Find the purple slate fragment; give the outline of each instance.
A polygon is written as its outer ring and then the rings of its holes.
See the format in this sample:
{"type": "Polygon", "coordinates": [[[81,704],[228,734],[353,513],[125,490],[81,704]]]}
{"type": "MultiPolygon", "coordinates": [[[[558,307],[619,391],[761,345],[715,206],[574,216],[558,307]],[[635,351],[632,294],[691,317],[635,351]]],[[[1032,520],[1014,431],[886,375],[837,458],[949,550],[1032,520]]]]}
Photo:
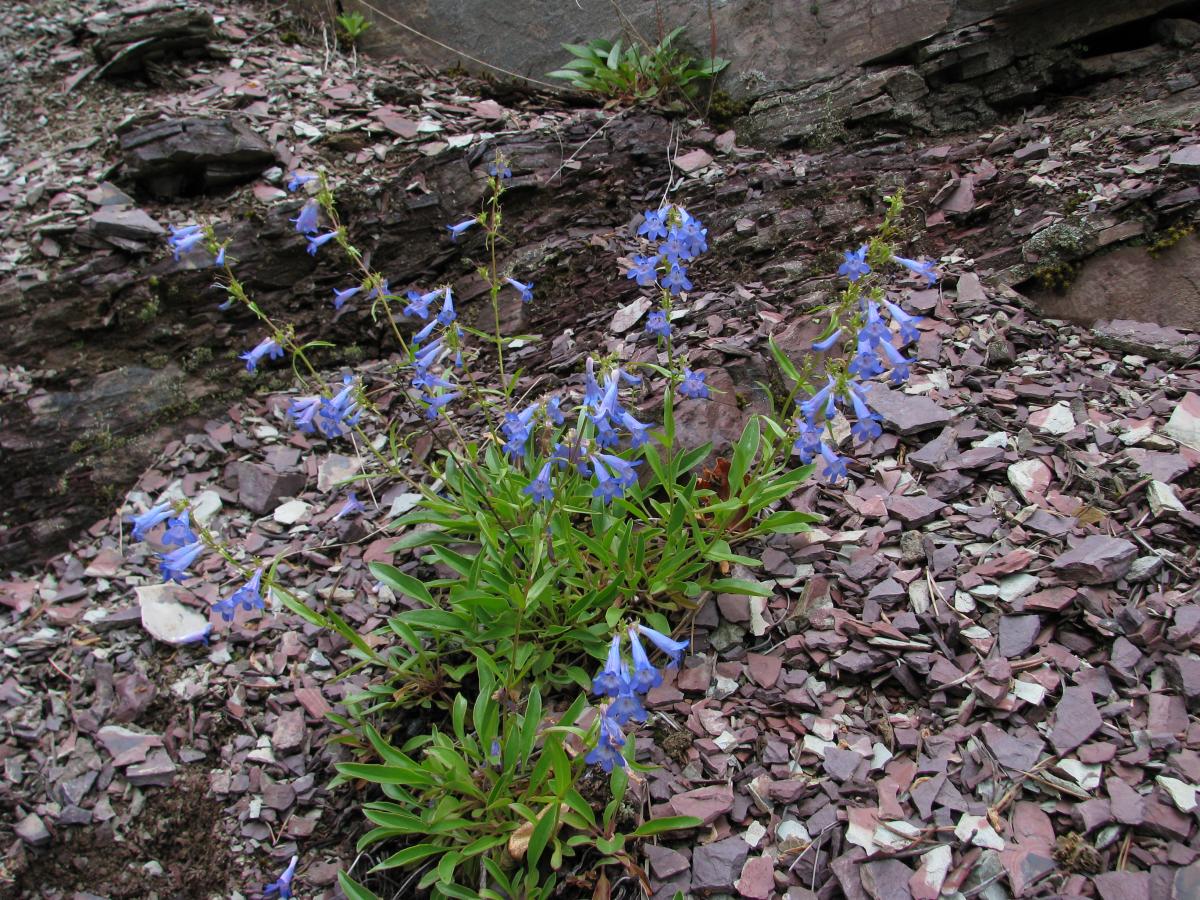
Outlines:
{"type": "Polygon", "coordinates": [[[1134,826],[1140,825],[1144,819],[1145,809],[1145,802],[1143,797],[1132,787],[1120,778],[1110,776],[1106,781],[1106,789],[1108,793],[1113,817],[1118,823],[1134,826]]]}
{"type": "Polygon", "coordinates": [[[1072,686],[1063,689],[1062,697],[1056,707],[1054,715],[1054,725],[1050,735],[1051,742],[1058,754],[1066,753],[1080,745],[1094,734],[1102,725],[1102,720],[1093,700],[1091,691],[1085,688],[1072,686]]]}
{"type": "Polygon", "coordinates": [[[749,853],[749,846],[739,835],[697,847],[693,850],[692,872],[692,888],[697,891],[731,891],[739,877],[743,866],[749,853]]]}
{"type": "Polygon", "coordinates": [[[1037,739],[1019,739],[989,722],[982,726],[981,733],[984,740],[1001,765],[1014,770],[1029,771],[1036,765],[1044,748],[1044,743],[1037,739]]]}
{"type": "Polygon", "coordinates": [[[843,782],[851,779],[864,758],[861,754],[851,750],[846,750],[835,747],[826,749],[823,764],[824,770],[830,777],[839,782],[843,782]]]}
{"type": "Polygon", "coordinates": [[[1100,535],[1090,535],[1053,561],[1052,566],[1060,575],[1088,584],[1101,584],[1116,581],[1128,571],[1137,553],[1136,545],[1127,540],[1100,535]]]}
{"type": "Polygon", "coordinates": [[[884,859],[863,864],[859,872],[863,888],[873,900],[909,900],[912,896],[909,886],[909,882],[915,872],[898,859],[884,859]]]}
{"type": "Polygon", "coordinates": [[[1150,877],[1149,872],[1123,871],[1102,873],[1093,877],[1093,881],[1102,900],[1145,900],[1149,897],[1150,877]]]}
{"type": "Polygon", "coordinates": [[[873,384],[867,396],[868,405],[880,415],[885,426],[903,436],[914,434],[947,424],[954,419],[954,415],[925,396],[908,394],[898,391],[893,391],[879,384],[873,384]]]}
{"type": "Polygon", "coordinates": [[[1040,617],[1033,615],[1006,615],[1000,617],[999,630],[999,652],[1007,659],[1019,658],[1033,646],[1041,629],[1040,617]]]}

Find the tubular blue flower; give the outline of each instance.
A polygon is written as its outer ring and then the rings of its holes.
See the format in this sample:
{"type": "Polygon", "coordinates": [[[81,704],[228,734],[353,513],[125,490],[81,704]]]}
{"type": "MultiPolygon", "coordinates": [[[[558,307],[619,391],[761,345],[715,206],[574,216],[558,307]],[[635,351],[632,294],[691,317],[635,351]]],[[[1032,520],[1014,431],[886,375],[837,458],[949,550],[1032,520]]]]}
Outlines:
{"type": "Polygon", "coordinates": [[[653,240],[667,237],[668,229],[666,218],[668,209],[661,209],[656,211],[648,210],[644,213],[644,220],[637,230],[637,235],[653,240]]]}
{"type": "Polygon", "coordinates": [[[165,581],[183,582],[190,576],[187,570],[203,550],[204,546],[202,542],[198,540],[190,544],[185,545],[163,555],[160,561],[160,572],[165,581]]]}
{"type": "Polygon", "coordinates": [[[609,704],[607,714],[617,725],[624,725],[631,721],[642,723],[647,720],[648,714],[640,698],[633,690],[631,680],[623,664],[622,687],[616,699],[609,704]]]}
{"type": "Polygon", "coordinates": [[[672,228],[666,240],[659,247],[660,256],[672,267],[678,266],[679,264],[692,258],[691,245],[677,229],[672,228]]]}
{"type": "Polygon", "coordinates": [[[903,356],[898,349],[889,342],[881,342],[880,347],[891,365],[890,380],[895,384],[899,384],[907,380],[910,374],[910,367],[911,361],[903,356]]]}
{"type": "Polygon", "coordinates": [[[707,229],[702,227],[699,220],[688,216],[687,220],[681,223],[678,229],[679,236],[685,245],[689,256],[693,258],[708,251],[707,239],[707,229]]]}
{"type": "Polygon", "coordinates": [[[868,245],[864,244],[856,251],[844,251],[845,260],[838,268],[838,274],[847,277],[849,281],[854,282],[863,276],[870,273],[872,269],[865,259],[868,249],[868,245]]]}
{"type": "Polygon", "coordinates": [[[449,326],[455,321],[457,317],[451,290],[449,286],[444,288],[444,295],[445,299],[437,317],[437,321],[445,326],[449,326]]]}
{"type": "Polygon", "coordinates": [[[168,503],[160,503],[143,513],[131,518],[132,526],[132,537],[136,540],[140,541],[145,539],[148,531],[171,516],[173,511],[172,506],[168,503]]]}
{"type": "Polygon", "coordinates": [[[864,301],[865,323],[859,334],[860,341],[864,339],[872,346],[883,341],[891,341],[890,329],[880,316],[878,305],[873,301],[864,301]]]}
{"type": "Polygon", "coordinates": [[[852,436],[860,443],[865,443],[879,437],[882,433],[882,429],[879,423],[879,416],[868,408],[858,387],[851,387],[851,402],[857,419],[851,429],[852,436]]]}
{"type": "Polygon", "coordinates": [[[671,661],[669,668],[676,668],[681,662],[683,650],[689,646],[689,641],[676,641],[664,634],[639,623],[636,627],[641,635],[647,638],[662,652],[668,655],[671,661]]]}
{"type": "Polygon", "coordinates": [[[373,287],[366,296],[366,300],[373,300],[380,296],[387,300],[391,295],[389,281],[388,279],[382,279],[381,283],[377,287],[373,287]]]}
{"type": "Polygon", "coordinates": [[[540,407],[535,402],[519,413],[510,412],[506,414],[505,419],[501,426],[503,433],[509,438],[523,444],[527,441],[530,435],[530,424],[540,407]]]}
{"type": "Polygon", "coordinates": [[[826,385],[810,398],[799,405],[800,410],[805,419],[811,424],[815,425],[818,412],[827,407],[828,400],[833,396],[832,392],[835,385],[833,378],[829,378],[826,385]]]}
{"type": "Polygon", "coordinates": [[[630,684],[634,692],[643,694],[662,684],[662,675],[656,668],[651,665],[639,638],[637,629],[631,625],[629,632],[634,670],[630,680],[630,684]]]}
{"type": "Polygon", "coordinates": [[[206,238],[202,231],[196,231],[172,239],[169,242],[172,248],[175,261],[179,261],[182,255],[193,250],[206,238]]]}
{"type": "Polygon", "coordinates": [[[316,429],[314,417],[320,408],[322,398],[318,396],[295,398],[288,407],[287,416],[292,419],[301,431],[307,433],[313,433],[316,429]]]}
{"type": "Polygon", "coordinates": [[[359,421],[361,414],[356,396],[354,395],[355,383],[352,376],[346,375],[343,380],[343,389],[332,399],[322,398],[318,424],[323,434],[327,437],[341,436],[346,428],[352,427],[359,421]]]}
{"type": "Polygon", "coordinates": [[[341,290],[333,289],[334,296],[333,305],[335,310],[340,310],[350,298],[360,292],[361,286],[357,286],[341,290]]]}
{"type": "MultiPolygon", "coordinates": [[[[416,352],[413,365],[416,369],[426,370],[436,363],[445,349],[444,339],[440,336],[428,346],[416,352]]],[[[420,340],[424,340],[424,336],[418,335],[420,340]]],[[[419,343],[415,337],[413,343],[419,343]]]]}
{"type": "Polygon", "coordinates": [[[265,605],[261,592],[261,581],[263,570],[260,566],[247,582],[232,595],[231,599],[235,604],[239,604],[247,612],[257,609],[264,609],[265,605]]]}
{"type": "Polygon", "coordinates": [[[437,319],[433,318],[421,329],[413,336],[412,341],[414,348],[418,347],[423,342],[430,336],[439,324],[437,319]]]}
{"type": "Polygon", "coordinates": [[[842,329],[838,328],[834,332],[824,339],[816,342],[811,346],[814,351],[823,352],[827,351],[836,344],[842,333],[842,329]]]}
{"type": "Polygon", "coordinates": [[[617,447],[620,442],[620,436],[613,426],[612,422],[607,416],[602,416],[593,420],[595,431],[594,440],[595,444],[602,448],[608,449],[617,447]]]}
{"type": "Polygon", "coordinates": [[[241,354],[238,357],[246,361],[246,370],[252,373],[256,371],[257,367],[265,355],[269,359],[276,359],[282,357],[284,353],[283,348],[271,337],[263,340],[252,349],[241,354]]]}
{"type": "Polygon", "coordinates": [[[614,766],[625,767],[625,760],[619,749],[624,746],[626,739],[617,722],[607,715],[603,715],[601,719],[600,728],[597,744],[585,757],[585,763],[598,765],[607,773],[612,772],[614,766]]]}
{"type": "Polygon", "coordinates": [[[621,483],[610,474],[608,470],[594,453],[589,458],[598,484],[593,491],[593,496],[599,498],[606,504],[623,495],[623,489],[621,483]]]}
{"type": "Polygon", "coordinates": [[[289,900],[293,897],[291,885],[298,862],[298,856],[293,855],[288,866],[280,877],[274,882],[265,886],[263,892],[263,898],[277,896],[282,900],[289,900]]]}
{"type": "Polygon", "coordinates": [[[304,205],[296,218],[288,220],[295,224],[297,232],[303,235],[316,233],[319,229],[319,221],[320,205],[316,199],[310,199],[304,205]]]}
{"type": "Polygon", "coordinates": [[[294,192],[304,185],[317,179],[316,175],[301,172],[297,170],[292,172],[289,180],[286,186],[289,192],[294,192]]]}
{"type": "Polygon", "coordinates": [[[426,418],[430,420],[436,420],[440,412],[444,407],[456,399],[461,395],[461,391],[451,391],[453,392],[444,393],[437,396],[423,395],[422,398],[428,405],[426,412],[426,418]]]}
{"type": "Polygon", "coordinates": [[[557,426],[563,425],[565,421],[565,417],[561,411],[560,404],[561,402],[559,396],[554,396],[546,403],[546,410],[547,416],[552,423],[557,426]]]}
{"type": "Polygon", "coordinates": [[[647,443],[649,439],[648,430],[649,426],[636,420],[628,411],[622,413],[620,420],[622,425],[630,432],[631,440],[631,447],[637,448],[647,443]]]}
{"type": "Polygon", "coordinates": [[[867,337],[860,333],[857,346],[857,351],[848,367],[849,373],[862,380],[867,380],[883,372],[884,368],[875,347],[867,337]]]}
{"type": "Polygon", "coordinates": [[[169,225],[170,235],[167,242],[172,245],[180,239],[198,233],[202,232],[202,226],[198,224],[188,224],[190,225],[180,226],[169,225]]]}
{"type": "Polygon", "coordinates": [[[657,267],[658,256],[651,256],[635,255],[630,258],[633,265],[627,270],[626,275],[627,279],[636,279],[636,283],[640,286],[647,287],[654,285],[658,277],[657,267]]]}
{"type": "Polygon", "coordinates": [[[923,318],[907,315],[900,306],[889,301],[884,302],[893,320],[898,323],[901,346],[918,341],[919,333],[916,326],[923,318]]]}
{"type": "Polygon", "coordinates": [[[687,276],[686,268],[680,265],[673,265],[662,281],[662,286],[667,289],[674,295],[691,290],[693,286],[687,276]]]}
{"type": "Polygon", "coordinates": [[[614,373],[610,373],[607,377],[604,390],[597,403],[593,404],[593,411],[592,416],[593,420],[598,420],[606,417],[611,418],[617,415],[618,403],[619,377],[614,373]]]}
{"type": "Polygon", "coordinates": [[[162,543],[166,546],[181,546],[196,542],[198,538],[191,528],[189,510],[185,509],[180,515],[167,521],[167,528],[162,537],[162,543]]]}
{"type": "Polygon", "coordinates": [[[409,291],[406,296],[409,302],[403,310],[403,315],[427,319],[429,315],[429,306],[432,301],[442,294],[442,289],[435,289],[424,294],[414,291],[409,291]]]}
{"type": "Polygon", "coordinates": [[[820,447],[820,453],[825,463],[825,467],[822,472],[822,476],[832,483],[844,478],[848,477],[845,459],[839,455],[822,440],[820,447]]]}
{"type": "Polygon", "coordinates": [[[619,694],[621,687],[621,671],[622,667],[621,652],[621,639],[619,634],[614,634],[612,639],[604,668],[593,678],[592,692],[598,695],[615,697],[619,694]]]}
{"type": "Polygon", "coordinates": [[[672,331],[665,311],[659,310],[651,312],[646,319],[645,332],[654,336],[665,339],[671,337],[672,331]]]}
{"type": "Polygon", "coordinates": [[[602,460],[622,488],[628,488],[637,482],[637,474],[634,469],[641,461],[628,461],[610,454],[599,453],[594,455],[602,460]]]}
{"type": "Polygon", "coordinates": [[[226,260],[226,249],[223,245],[219,249],[214,258],[214,267],[224,267],[226,260]]]}
{"type": "Polygon", "coordinates": [[[184,645],[196,643],[201,643],[208,644],[213,630],[211,623],[206,623],[203,627],[196,631],[181,635],[170,642],[177,645],[184,645]]]}
{"type": "Polygon", "coordinates": [[[532,301],[533,297],[532,290],[533,286],[533,282],[526,284],[520,282],[510,277],[506,277],[505,281],[519,292],[523,302],[527,303],[532,301]]]}
{"type": "Polygon", "coordinates": [[[684,377],[679,386],[679,392],[681,396],[694,399],[706,399],[711,396],[709,388],[705,383],[706,373],[693,371],[689,368],[685,368],[683,373],[684,377]]]}
{"type": "Polygon", "coordinates": [[[819,451],[821,442],[821,430],[813,425],[803,418],[797,418],[796,422],[798,437],[793,445],[793,452],[799,455],[802,464],[809,464],[819,451]]]}
{"type": "Polygon", "coordinates": [[[359,513],[365,511],[365,507],[358,499],[355,492],[352,491],[347,493],[347,498],[341,510],[334,516],[334,520],[339,520],[347,516],[359,513]]]}
{"type": "Polygon", "coordinates": [[[315,256],[319,248],[337,236],[338,231],[329,231],[321,235],[309,237],[309,242],[307,248],[307,253],[312,256],[315,256]]]}
{"type": "Polygon", "coordinates": [[[931,285],[937,283],[938,277],[931,261],[919,261],[905,258],[893,255],[891,260],[902,265],[918,276],[926,279],[931,285]]]}
{"type": "Polygon", "coordinates": [[[584,404],[594,408],[601,402],[602,393],[594,375],[594,360],[589,356],[585,362],[585,375],[584,404]]]}
{"type": "Polygon", "coordinates": [[[627,384],[636,386],[642,384],[642,377],[633,374],[619,367],[616,370],[616,374],[620,380],[627,384]]]}
{"type": "Polygon", "coordinates": [[[475,225],[479,224],[477,219],[472,218],[454,225],[450,225],[446,226],[450,232],[452,241],[456,241],[458,237],[475,225]]]}
{"type": "Polygon", "coordinates": [[[550,483],[551,467],[551,462],[547,461],[540,471],[538,477],[523,489],[522,493],[530,497],[536,502],[547,502],[553,499],[553,491],[550,483]]]}
{"type": "Polygon", "coordinates": [[[488,168],[488,174],[493,177],[503,180],[509,180],[512,176],[512,172],[507,163],[502,161],[498,163],[496,162],[491,163],[488,168]]]}

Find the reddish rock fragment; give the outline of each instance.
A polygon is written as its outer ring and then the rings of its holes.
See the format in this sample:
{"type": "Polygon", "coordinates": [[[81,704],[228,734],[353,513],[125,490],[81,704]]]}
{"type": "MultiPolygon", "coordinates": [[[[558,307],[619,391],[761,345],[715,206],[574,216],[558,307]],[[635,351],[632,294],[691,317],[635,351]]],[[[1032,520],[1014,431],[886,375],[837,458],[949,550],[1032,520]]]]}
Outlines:
{"type": "Polygon", "coordinates": [[[912,896],[909,886],[909,882],[913,875],[913,870],[899,860],[885,859],[866,863],[860,868],[860,877],[863,889],[874,900],[909,900],[912,896]]]}
{"type": "Polygon", "coordinates": [[[1102,725],[1102,720],[1093,700],[1091,691],[1082,687],[1065,687],[1054,714],[1054,725],[1050,735],[1051,742],[1057,752],[1063,754],[1077,747],[1093,735],[1102,725]]]}
{"type": "Polygon", "coordinates": [[[692,871],[692,888],[696,891],[728,891],[733,890],[749,852],[749,846],[739,835],[709,844],[696,847],[693,852],[692,871]]]}
{"type": "Polygon", "coordinates": [[[769,900],[775,890],[774,877],[775,862],[770,856],[759,856],[747,860],[742,869],[736,888],[741,896],[755,900],[769,900]]]}
{"type": "Polygon", "coordinates": [[[1119,871],[1117,872],[1108,872],[1094,876],[1093,881],[1102,900],[1146,900],[1150,895],[1150,876],[1149,872],[1119,871]]]}
{"type": "Polygon", "coordinates": [[[1127,540],[1100,535],[1091,535],[1057,558],[1050,566],[1064,577],[1075,579],[1087,584],[1101,584],[1116,581],[1128,571],[1137,553],[1136,545],[1127,540]]]}
{"type": "Polygon", "coordinates": [[[999,652],[1007,659],[1019,658],[1033,646],[1041,629],[1041,619],[1035,615],[1023,615],[1009,616],[1000,617],[999,630],[999,652]]]}
{"type": "Polygon", "coordinates": [[[712,824],[719,816],[726,814],[732,810],[734,802],[733,791],[729,785],[712,785],[677,794],[671,798],[670,803],[675,815],[684,816],[695,816],[701,820],[701,824],[705,826],[712,824]]]}

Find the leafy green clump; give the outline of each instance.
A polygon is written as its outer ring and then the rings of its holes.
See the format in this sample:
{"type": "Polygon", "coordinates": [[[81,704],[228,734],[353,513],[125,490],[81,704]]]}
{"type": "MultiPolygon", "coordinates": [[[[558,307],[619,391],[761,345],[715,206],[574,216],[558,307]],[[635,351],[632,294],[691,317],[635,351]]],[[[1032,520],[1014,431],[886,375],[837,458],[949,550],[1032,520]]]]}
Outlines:
{"type": "Polygon", "coordinates": [[[653,100],[694,99],[702,81],[713,78],[729,65],[727,59],[713,57],[701,62],[690,54],[675,47],[673,42],[684,29],[680,27],[673,30],[654,46],[631,43],[626,46],[620,37],[615,43],[598,38],[585,44],[562,44],[563,48],[575,57],[562,68],[548,73],[548,77],[563,79],[580,90],[630,102],[648,102],[653,100]]]}

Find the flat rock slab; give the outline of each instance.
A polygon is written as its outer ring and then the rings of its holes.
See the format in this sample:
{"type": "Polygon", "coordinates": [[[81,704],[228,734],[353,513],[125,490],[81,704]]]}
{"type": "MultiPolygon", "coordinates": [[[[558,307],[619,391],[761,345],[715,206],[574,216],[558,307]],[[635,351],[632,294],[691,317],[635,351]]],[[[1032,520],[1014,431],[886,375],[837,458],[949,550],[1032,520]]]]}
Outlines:
{"type": "Polygon", "coordinates": [[[121,136],[120,143],[126,170],[142,189],[157,197],[173,197],[215,191],[251,180],[276,162],[275,155],[267,143],[238,118],[230,117],[222,119],[189,118],[169,120],[131,131],[121,136]]]}
{"type": "Polygon", "coordinates": [[[94,49],[95,58],[103,65],[96,77],[128,75],[143,71],[148,63],[171,63],[183,58],[207,56],[209,40],[214,36],[214,20],[208,12],[201,10],[175,10],[146,16],[100,31],[94,49]]]}
{"type": "Polygon", "coordinates": [[[1051,567],[1065,578],[1071,578],[1087,584],[1101,584],[1115,581],[1128,572],[1137,553],[1137,546],[1127,540],[1100,535],[1091,535],[1054,560],[1051,567]]]}
{"type": "Polygon", "coordinates": [[[1098,345],[1120,352],[1129,353],[1184,364],[1200,352],[1200,341],[1174,328],[1155,324],[1130,320],[1105,320],[1097,323],[1092,329],[1092,334],[1098,345]]]}
{"type": "Polygon", "coordinates": [[[902,436],[915,434],[948,424],[954,417],[952,413],[926,397],[891,390],[879,384],[872,384],[867,397],[868,406],[880,414],[884,425],[902,436]]]}

